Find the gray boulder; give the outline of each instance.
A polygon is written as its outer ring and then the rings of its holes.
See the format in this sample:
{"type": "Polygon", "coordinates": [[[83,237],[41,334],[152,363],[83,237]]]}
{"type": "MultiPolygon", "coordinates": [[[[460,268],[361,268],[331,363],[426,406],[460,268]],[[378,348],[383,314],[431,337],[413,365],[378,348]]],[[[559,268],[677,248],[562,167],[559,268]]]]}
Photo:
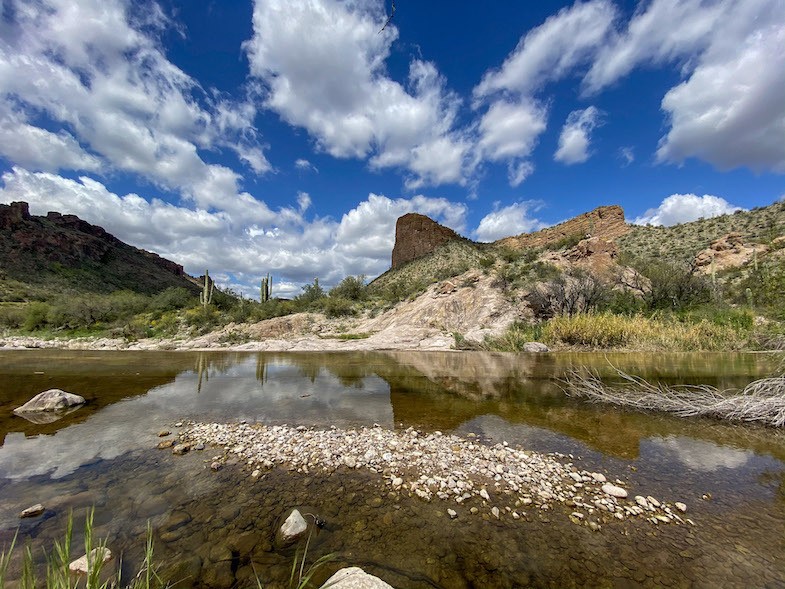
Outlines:
{"type": "Polygon", "coordinates": [[[19,414],[42,412],[63,411],[82,405],[86,402],[83,397],[57,389],[51,389],[40,393],[21,406],[14,409],[14,413],[19,414]]]}
{"type": "Polygon", "coordinates": [[[368,574],[358,567],[347,567],[338,571],[325,582],[321,589],[394,589],[392,586],[375,576],[368,574]]]}
{"type": "Polygon", "coordinates": [[[523,352],[540,353],[548,352],[550,351],[547,345],[539,342],[526,342],[523,346],[523,352]]]}

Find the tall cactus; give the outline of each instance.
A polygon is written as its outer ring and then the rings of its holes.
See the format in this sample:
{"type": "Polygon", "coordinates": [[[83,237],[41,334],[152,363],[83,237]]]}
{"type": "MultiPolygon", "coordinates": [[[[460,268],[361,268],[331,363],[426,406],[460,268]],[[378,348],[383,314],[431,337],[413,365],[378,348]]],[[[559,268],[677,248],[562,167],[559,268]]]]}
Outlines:
{"type": "Polygon", "coordinates": [[[264,303],[270,300],[272,291],[272,278],[269,274],[262,278],[260,288],[260,301],[264,303]]]}
{"type": "Polygon", "coordinates": [[[200,302],[203,306],[205,310],[212,301],[214,289],[214,282],[209,276],[209,270],[205,271],[204,283],[202,291],[200,294],[200,302]]]}

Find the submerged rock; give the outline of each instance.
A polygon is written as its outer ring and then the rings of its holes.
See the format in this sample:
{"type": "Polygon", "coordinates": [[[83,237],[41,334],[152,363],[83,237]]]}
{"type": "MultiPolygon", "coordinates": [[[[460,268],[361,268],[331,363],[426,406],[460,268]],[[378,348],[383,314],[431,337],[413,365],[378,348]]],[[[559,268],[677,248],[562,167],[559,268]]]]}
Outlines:
{"type": "Polygon", "coordinates": [[[20,513],[19,518],[26,518],[35,517],[44,513],[45,509],[43,505],[39,503],[25,509],[20,513]]]}
{"type": "Polygon", "coordinates": [[[369,574],[358,567],[348,567],[338,571],[332,576],[322,585],[322,589],[330,588],[331,589],[393,589],[393,587],[379,578],[369,574]]]}
{"type": "Polygon", "coordinates": [[[18,414],[56,411],[61,411],[84,404],[86,402],[83,397],[58,389],[50,389],[35,396],[23,405],[14,409],[14,413],[18,414]]]}
{"type": "Polygon", "coordinates": [[[298,509],[293,509],[277,533],[277,543],[281,546],[285,546],[293,543],[303,536],[307,530],[308,524],[298,509]]]}
{"type": "Polygon", "coordinates": [[[92,568],[99,560],[102,564],[107,562],[112,559],[112,554],[109,548],[105,547],[96,547],[90,551],[89,555],[84,555],[69,564],[69,570],[75,573],[85,575],[89,574],[91,572],[92,568]]]}

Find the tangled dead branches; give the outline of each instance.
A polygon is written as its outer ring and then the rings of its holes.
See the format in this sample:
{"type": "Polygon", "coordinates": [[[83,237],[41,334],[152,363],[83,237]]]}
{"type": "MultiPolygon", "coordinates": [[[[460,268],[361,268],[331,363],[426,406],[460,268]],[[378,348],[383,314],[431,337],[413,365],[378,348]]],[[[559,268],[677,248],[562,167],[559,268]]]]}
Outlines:
{"type": "Polygon", "coordinates": [[[568,396],[587,399],[592,402],[613,404],[641,410],[665,411],[681,417],[705,416],[735,421],[756,422],[775,427],[785,427],[785,376],[764,378],[751,382],[742,390],[722,390],[706,385],[691,385],[669,386],[658,383],[654,384],[616,369],[618,375],[623,381],[622,386],[607,386],[596,373],[573,370],[562,381],[562,388],[568,396]]]}

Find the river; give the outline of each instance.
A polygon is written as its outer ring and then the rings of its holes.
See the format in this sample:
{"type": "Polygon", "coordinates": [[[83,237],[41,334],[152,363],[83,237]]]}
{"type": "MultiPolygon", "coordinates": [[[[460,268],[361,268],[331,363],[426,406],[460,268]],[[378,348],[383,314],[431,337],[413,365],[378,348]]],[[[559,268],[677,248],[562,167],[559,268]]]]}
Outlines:
{"type": "Polygon", "coordinates": [[[126,575],[139,567],[147,522],[151,524],[162,571],[180,587],[252,587],[258,577],[266,588],[287,587],[294,552],[274,547],[274,532],[292,506],[320,513],[326,524],[309,547],[308,562],[332,553],[322,577],[342,566],[359,565],[399,588],[553,587],[785,587],[785,435],[772,429],[625,411],[565,398],[558,381],[571,367],[591,367],[612,381],[615,367],[660,382],[739,387],[776,369],[775,358],[762,354],[505,354],[462,352],[267,353],[178,352],[83,352],[35,350],[0,352],[0,545],[8,544],[17,529],[38,555],[63,533],[69,511],[73,510],[77,540],[87,507],[95,507],[95,533],[121,554],[126,575]],[[376,425],[393,430],[439,431],[566,457],[588,470],[604,471],[638,494],[686,503],[693,525],[655,525],[643,519],[606,522],[597,531],[569,520],[569,508],[525,513],[523,518],[460,515],[453,521],[445,514],[449,504],[389,492],[371,472],[301,473],[278,467],[255,479],[241,463],[213,472],[209,467],[215,448],[180,456],[156,448],[158,432],[188,420],[351,429],[376,425]],[[47,388],[59,388],[85,396],[88,404],[56,421],[36,424],[12,414],[12,409],[47,388]],[[38,501],[48,508],[42,517],[20,520],[17,513],[38,501]]]}

